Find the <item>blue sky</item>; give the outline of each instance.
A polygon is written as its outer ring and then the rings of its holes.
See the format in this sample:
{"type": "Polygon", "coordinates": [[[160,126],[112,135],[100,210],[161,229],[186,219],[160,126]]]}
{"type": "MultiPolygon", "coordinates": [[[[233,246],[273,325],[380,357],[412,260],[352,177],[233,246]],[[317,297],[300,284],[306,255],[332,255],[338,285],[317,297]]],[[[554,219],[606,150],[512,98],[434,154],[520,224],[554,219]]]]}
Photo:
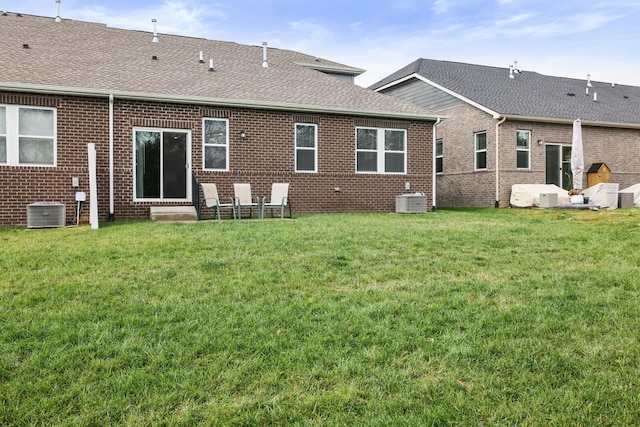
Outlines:
{"type": "MultiPolygon", "coordinates": [[[[157,18],[158,32],[185,35],[257,45],[266,40],[273,47],[295,50],[369,70],[355,81],[366,87],[420,57],[505,67],[517,60],[521,69],[551,75],[585,79],[590,73],[593,80],[640,86],[640,0],[429,0],[279,0],[129,0],[61,0],[62,17],[104,23],[113,27],[152,31],[151,18],[157,18]]],[[[0,0],[0,10],[47,16],[56,16],[56,0],[0,0]]]]}

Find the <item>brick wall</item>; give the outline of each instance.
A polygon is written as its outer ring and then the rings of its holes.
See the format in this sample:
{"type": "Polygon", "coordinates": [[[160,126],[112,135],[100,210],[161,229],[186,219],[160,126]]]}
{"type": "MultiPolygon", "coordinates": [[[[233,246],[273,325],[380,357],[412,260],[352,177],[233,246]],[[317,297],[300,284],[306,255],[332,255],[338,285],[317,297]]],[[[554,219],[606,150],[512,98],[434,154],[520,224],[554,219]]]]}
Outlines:
{"type": "MultiPolygon", "coordinates": [[[[295,213],[332,212],[394,212],[395,196],[405,192],[405,182],[411,182],[411,191],[431,195],[432,123],[335,115],[246,109],[122,100],[116,99],[114,105],[114,219],[149,218],[149,206],[168,203],[133,202],[133,128],[140,127],[182,129],[191,131],[190,164],[199,181],[217,183],[220,196],[232,196],[234,182],[250,182],[254,195],[269,195],[272,182],[290,182],[290,195],[295,213]],[[407,175],[355,174],[355,126],[393,127],[407,129],[407,175]],[[229,146],[230,170],[225,172],[203,171],[202,162],[202,117],[229,118],[229,146]],[[318,173],[294,173],[294,123],[316,123],[318,127],[318,173]],[[245,140],[239,137],[240,130],[247,133],[245,140]]],[[[57,107],[57,167],[21,167],[0,166],[0,225],[26,225],[26,207],[29,203],[47,201],[65,203],[68,223],[75,221],[75,191],[87,192],[87,202],[81,216],[81,223],[88,222],[89,183],[87,161],[87,143],[95,143],[97,152],[99,220],[106,221],[109,215],[109,104],[107,98],[32,95],[0,92],[0,104],[13,104],[57,107]],[[80,187],[72,188],[72,177],[79,177],[80,187]]]]}
{"type": "MultiPolygon", "coordinates": [[[[437,127],[437,138],[443,138],[444,173],[437,176],[437,206],[466,207],[489,207],[495,205],[495,128],[497,121],[487,114],[467,104],[438,113],[452,116],[437,127]],[[487,170],[474,172],[474,132],[487,130],[487,170]]],[[[546,180],[546,169],[545,144],[549,143],[570,146],[572,141],[573,124],[558,124],[508,120],[500,126],[500,153],[499,200],[501,208],[509,206],[512,184],[544,184],[546,180]],[[530,170],[521,170],[516,168],[516,130],[531,130],[530,170]],[[538,144],[538,139],[544,143],[538,144]]],[[[586,126],[582,126],[585,161],[585,174],[583,178],[583,187],[587,184],[586,172],[592,163],[605,162],[611,170],[611,182],[619,183],[621,189],[640,182],[640,130],[586,126]]]]}

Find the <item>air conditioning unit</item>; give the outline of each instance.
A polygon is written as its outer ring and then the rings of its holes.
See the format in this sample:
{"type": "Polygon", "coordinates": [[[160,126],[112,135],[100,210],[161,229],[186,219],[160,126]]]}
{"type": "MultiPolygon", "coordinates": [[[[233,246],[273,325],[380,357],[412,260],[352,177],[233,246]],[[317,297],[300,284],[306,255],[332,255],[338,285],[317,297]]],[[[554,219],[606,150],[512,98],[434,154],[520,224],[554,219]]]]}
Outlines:
{"type": "Polygon", "coordinates": [[[57,202],[38,202],[27,205],[27,228],[49,228],[64,227],[66,218],[65,205],[57,202]]]}
{"type": "Polygon", "coordinates": [[[396,213],[427,213],[427,197],[419,192],[414,194],[405,194],[396,196],[396,213]]]}

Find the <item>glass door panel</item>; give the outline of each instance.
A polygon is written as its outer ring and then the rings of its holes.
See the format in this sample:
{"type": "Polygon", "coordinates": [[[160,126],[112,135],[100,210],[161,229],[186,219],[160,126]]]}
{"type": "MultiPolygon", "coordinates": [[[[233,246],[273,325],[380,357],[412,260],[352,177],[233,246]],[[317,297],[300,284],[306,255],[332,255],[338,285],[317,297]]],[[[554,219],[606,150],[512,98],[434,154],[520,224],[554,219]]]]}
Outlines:
{"type": "Polygon", "coordinates": [[[160,198],[160,156],[161,136],[160,132],[137,131],[135,135],[135,164],[136,168],[135,179],[135,196],[140,199],[145,198],[160,198]]]}
{"type": "Polygon", "coordinates": [[[179,199],[186,198],[187,194],[187,176],[186,172],[187,164],[187,134],[180,132],[163,132],[163,192],[164,198],[172,198],[179,199]]]}

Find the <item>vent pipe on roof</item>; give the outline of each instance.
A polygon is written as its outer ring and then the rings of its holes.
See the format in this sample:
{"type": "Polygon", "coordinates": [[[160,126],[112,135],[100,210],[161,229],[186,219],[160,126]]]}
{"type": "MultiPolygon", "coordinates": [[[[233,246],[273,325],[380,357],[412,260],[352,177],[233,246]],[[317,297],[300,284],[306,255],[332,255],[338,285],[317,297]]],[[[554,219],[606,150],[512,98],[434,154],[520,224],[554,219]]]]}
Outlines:
{"type": "Polygon", "coordinates": [[[200,51],[199,54],[199,63],[204,63],[203,55],[203,51],[200,51]]]}
{"type": "Polygon", "coordinates": [[[262,67],[264,68],[268,68],[269,66],[267,58],[267,43],[266,41],[262,43],[263,47],[263,58],[262,67]]]}
{"type": "Polygon", "coordinates": [[[152,42],[156,43],[159,42],[157,31],[157,19],[153,18],[151,21],[153,24],[153,33],[154,33],[152,42]]]}
{"type": "Polygon", "coordinates": [[[510,70],[509,78],[513,79],[515,78],[514,75],[514,67],[515,66],[511,65],[509,66],[510,70]]]}
{"type": "Polygon", "coordinates": [[[518,61],[514,61],[514,72],[516,73],[520,73],[520,68],[518,66],[518,61]]]}
{"type": "Polygon", "coordinates": [[[594,92],[593,101],[596,102],[597,102],[597,92],[594,92]]]}
{"type": "Polygon", "coordinates": [[[55,22],[61,22],[60,9],[61,4],[61,0],[56,0],[57,6],[57,15],[55,19],[55,22]]]}
{"type": "Polygon", "coordinates": [[[593,87],[592,83],[591,82],[591,74],[587,74],[587,86],[589,87],[593,87]]]}
{"type": "Polygon", "coordinates": [[[214,71],[213,63],[213,59],[210,59],[209,66],[209,71],[212,72],[214,71]]]}

